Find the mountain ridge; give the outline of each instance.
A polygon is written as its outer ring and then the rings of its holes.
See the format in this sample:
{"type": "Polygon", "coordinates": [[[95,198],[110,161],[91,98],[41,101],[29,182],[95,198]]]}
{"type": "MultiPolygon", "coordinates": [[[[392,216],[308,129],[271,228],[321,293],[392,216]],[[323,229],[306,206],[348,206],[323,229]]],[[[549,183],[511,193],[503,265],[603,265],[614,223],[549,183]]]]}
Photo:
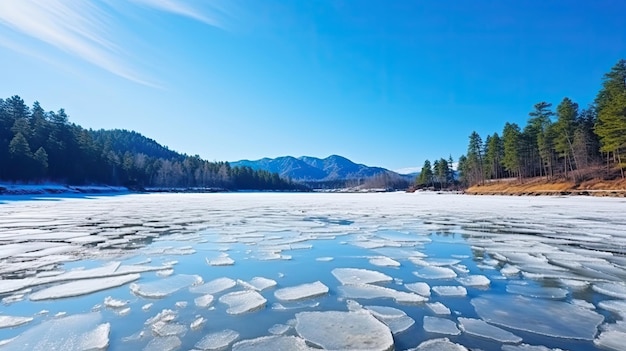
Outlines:
{"type": "Polygon", "coordinates": [[[288,178],[295,181],[308,182],[318,182],[344,180],[353,180],[366,179],[383,175],[390,177],[402,177],[402,175],[387,169],[380,167],[374,167],[356,163],[343,156],[334,154],[324,158],[319,158],[311,156],[302,156],[298,157],[290,156],[282,156],[274,158],[263,158],[256,160],[241,160],[233,162],[229,162],[231,166],[246,166],[256,170],[260,169],[277,173],[282,177],[288,178]]]}

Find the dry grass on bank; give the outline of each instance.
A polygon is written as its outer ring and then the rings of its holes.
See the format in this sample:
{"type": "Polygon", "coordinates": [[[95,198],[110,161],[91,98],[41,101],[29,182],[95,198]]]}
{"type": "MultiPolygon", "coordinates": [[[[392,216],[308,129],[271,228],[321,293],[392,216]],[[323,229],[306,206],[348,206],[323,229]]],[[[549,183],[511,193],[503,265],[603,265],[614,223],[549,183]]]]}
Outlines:
{"type": "Polygon", "coordinates": [[[595,195],[620,196],[626,196],[626,180],[620,178],[612,180],[607,180],[596,178],[582,182],[578,184],[570,180],[547,180],[544,178],[535,178],[522,180],[512,179],[491,182],[484,185],[478,185],[470,187],[466,191],[467,194],[485,195],[489,194],[518,195],[539,195],[562,194],[595,195]]]}

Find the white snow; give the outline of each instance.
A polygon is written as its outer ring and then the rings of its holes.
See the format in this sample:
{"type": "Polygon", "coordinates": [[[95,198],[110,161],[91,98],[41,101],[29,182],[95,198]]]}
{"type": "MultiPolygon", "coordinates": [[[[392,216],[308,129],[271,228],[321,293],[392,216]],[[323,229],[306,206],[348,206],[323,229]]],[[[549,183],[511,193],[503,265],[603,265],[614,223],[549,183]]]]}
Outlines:
{"type": "Polygon", "coordinates": [[[240,314],[257,310],[263,308],[265,305],[267,300],[257,292],[252,290],[248,290],[244,291],[238,291],[229,293],[224,295],[219,298],[219,301],[228,305],[227,313],[232,314],[240,314]]]}
{"type": "Polygon", "coordinates": [[[303,284],[296,286],[283,288],[276,290],[274,294],[277,299],[287,301],[291,301],[315,297],[327,294],[330,289],[325,285],[319,281],[314,281],[316,282],[303,284]]]}
{"type": "Polygon", "coordinates": [[[375,318],[370,313],[364,312],[351,312],[328,311],[324,312],[303,312],[295,314],[297,322],[296,327],[297,333],[308,342],[324,349],[335,350],[374,350],[387,351],[393,349],[394,342],[389,328],[375,318]]]}
{"type": "Polygon", "coordinates": [[[106,298],[105,296],[104,302],[103,302],[106,307],[113,308],[122,308],[126,306],[129,302],[130,301],[125,300],[121,300],[112,298],[111,296],[107,296],[106,298]]]}

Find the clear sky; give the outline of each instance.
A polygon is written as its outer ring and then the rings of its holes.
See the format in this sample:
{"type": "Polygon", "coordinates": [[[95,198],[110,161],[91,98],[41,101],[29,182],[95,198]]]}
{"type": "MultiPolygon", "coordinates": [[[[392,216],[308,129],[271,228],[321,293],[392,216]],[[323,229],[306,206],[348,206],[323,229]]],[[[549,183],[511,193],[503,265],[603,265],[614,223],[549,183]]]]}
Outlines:
{"type": "Polygon", "coordinates": [[[534,104],[543,100],[557,105],[566,95],[584,107],[592,101],[601,85],[601,77],[621,58],[626,58],[626,1],[518,0],[467,1],[383,0],[308,1],[304,0],[0,0],[0,98],[19,95],[30,105],[37,99],[46,110],[66,109],[71,121],[88,128],[119,128],[135,130],[175,150],[212,160],[229,161],[288,155],[325,157],[336,153],[359,163],[393,169],[422,166],[424,160],[452,156],[455,160],[466,151],[469,135],[474,129],[483,136],[501,131],[506,120],[524,125],[534,104]]]}

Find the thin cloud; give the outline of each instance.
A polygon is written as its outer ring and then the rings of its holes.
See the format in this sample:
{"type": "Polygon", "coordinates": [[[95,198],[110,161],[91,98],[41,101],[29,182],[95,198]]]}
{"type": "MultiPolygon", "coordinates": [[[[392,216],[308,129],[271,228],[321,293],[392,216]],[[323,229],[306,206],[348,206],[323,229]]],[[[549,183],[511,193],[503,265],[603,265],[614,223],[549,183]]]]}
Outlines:
{"type": "MultiPolygon", "coordinates": [[[[125,8],[108,6],[104,3],[81,0],[0,0],[0,35],[3,26],[15,32],[52,46],[66,53],[79,58],[120,77],[139,84],[158,88],[159,86],[143,75],[132,62],[130,50],[122,46],[119,40],[121,35],[130,35],[118,28],[116,21],[125,16],[125,8]]],[[[216,19],[181,1],[171,0],[132,0],[136,3],[141,3],[151,8],[193,19],[209,25],[222,28],[216,19]]],[[[35,52],[34,48],[24,48],[30,42],[17,40],[12,41],[0,41],[0,45],[18,52],[35,52]],[[15,50],[16,46],[23,49],[15,50]]]]}

